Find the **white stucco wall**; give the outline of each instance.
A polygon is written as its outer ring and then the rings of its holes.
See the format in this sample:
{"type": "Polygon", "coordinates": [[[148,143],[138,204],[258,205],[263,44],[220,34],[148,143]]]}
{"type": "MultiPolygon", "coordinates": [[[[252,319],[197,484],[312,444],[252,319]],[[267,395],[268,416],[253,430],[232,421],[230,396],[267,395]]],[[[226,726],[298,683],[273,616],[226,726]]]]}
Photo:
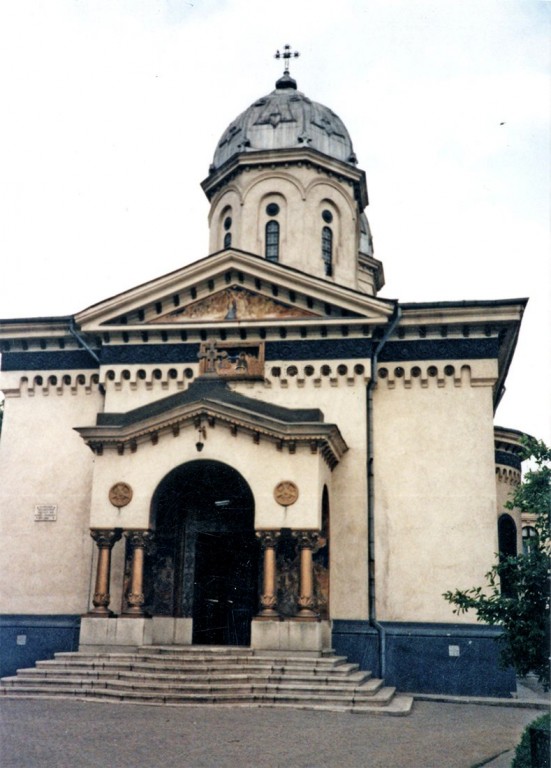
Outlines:
{"type": "MultiPolygon", "coordinates": [[[[94,421],[96,412],[101,408],[102,397],[96,388],[45,387],[36,389],[31,397],[25,387],[20,395],[13,391],[6,399],[4,420],[0,444],[0,539],[2,543],[2,566],[0,570],[0,605],[3,613],[61,614],[81,613],[87,609],[91,570],[91,561],[94,545],[89,533],[89,506],[94,456],[73,429],[74,424],[94,421]],[[35,522],[35,505],[57,505],[57,519],[52,522],[35,522]]],[[[61,377],[61,371],[47,373],[61,377]]]]}
{"type": "MultiPolygon", "coordinates": [[[[158,444],[140,443],[135,453],[107,449],[95,457],[72,427],[93,424],[104,400],[97,389],[56,390],[8,397],[0,449],[0,489],[3,547],[13,553],[0,573],[3,611],[26,613],[67,613],[87,611],[94,578],[92,559],[94,548],[89,527],[150,528],[152,497],[161,480],[175,467],[196,459],[221,461],[234,467],[247,480],[255,499],[255,528],[320,529],[322,488],[327,485],[330,502],[331,618],[368,618],[367,431],[366,387],[370,373],[368,360],[330,360],[331,373],[322,375],[323,361],[285,361],[267,363],[265,382],[241,382],[230,385],[244,395],[291,408],[320,408],[327,423],[336,423],[349,448],[332,473],[319,454],[312,454],[308,446],[299,445],[294,455],[262,438],[257,446],[249,434],[233,434],[223,426],[208,427],[202,452],[196,451],[197,432],[190,424],[176,436],[160,434],[158,444]],[[275,503],[273,489],[280,480],[294,481],[301,491],[297,503],[286,509],[275,503]],[[119,511],[108,502],[108,489],[119,480],[131,484],[135,494],[130,504],[119,511]],[[35,504],[58,504],[57,522],[33,522],[35,504]],[[299,371],[294,377],[285,372],[293,364],[299,371]],[[346,373],[337,373],[337,365],[346,366],[346,373]],[[308,365],[315,370],[309,377],[304,371],[308,365]],[[364,372],[354,372],[363,363],[364,372]],[[279,377],[271,369],[280,367],[279,377]]],[[[496,511],[500,503],[496,493],[492,416],[492,386],[497,372],[493,361],[426,362],[404,364],[405,376],[381,379],[374,394],[374,445],[377,612],[381,621],[473,621],[473,617],[456,618],[441,596],[445,590],[481,584],[497,549],[496,511]],[[416,365],[424,372],[416,379],[409,374],[416,365]],[[444,365],[454,365],[454,375],[444,375],[444,365]],[[432,378],[426,372],[432,364],[439,372],[432,378]]],[[[187,382],[163,381],[106,382],[108,410],[122,412],[183,389],[187,382]]],[[[123,541],[113,551],[112,607],[117,610],[121,600],[123,541]]]]}
{"type": "Polygon", "coordinates": [[[377,611],[379,620],[429,622],[459,621],[474,622],[473,615],[456,617],[441,595],[445,591],[483,584],[485,574],[494,561],[497,544],[495,473],[492,415],[492,386],[496,371],[493,361],[475,361],[455,363],[437,363],[438,376],[411,378],[408,373],[415,364],[426,372],[427,363],[407,363],[405,377],[380,380],[374,396],[375,504],[377,611]],[[442,374],[446,364],[454,364],[456,377],[442,374]]]}

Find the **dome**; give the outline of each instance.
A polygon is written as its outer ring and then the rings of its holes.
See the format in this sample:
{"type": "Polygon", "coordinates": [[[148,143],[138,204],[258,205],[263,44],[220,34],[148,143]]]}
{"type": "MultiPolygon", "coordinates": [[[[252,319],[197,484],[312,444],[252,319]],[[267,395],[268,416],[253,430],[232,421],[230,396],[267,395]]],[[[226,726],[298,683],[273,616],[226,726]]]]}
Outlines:
{"type": "Polygon", "coordinates": [[[215,152],[211,171],[216,170],[231,158],[238,154],[263,150],[272,150],[302,148],[311,148],[337,160],[353,165],[357,163],[348,131],[338,116],[330,109],[309,99],[297,89],[296,81],[288,74],[284,74],[276,83],[276,89],[269,94],[257,100],[230,124],[220,139],[215,152]]]}

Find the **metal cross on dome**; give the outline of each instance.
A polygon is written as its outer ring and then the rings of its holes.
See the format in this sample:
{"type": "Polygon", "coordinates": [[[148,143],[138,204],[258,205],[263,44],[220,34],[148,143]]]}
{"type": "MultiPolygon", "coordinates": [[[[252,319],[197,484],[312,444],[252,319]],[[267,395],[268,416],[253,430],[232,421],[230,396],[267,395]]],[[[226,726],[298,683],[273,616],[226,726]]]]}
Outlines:
{"type": "Polygon", "coordinates": [[[300,52],[292,51],[290,45],[284,45],[282,53],[278,49],[274,57],[277,59],[283,59],[285,63],[284,70],[284,74],[287,75],[289,74],[289,58],[296,58],[300,56],[300,52]]]}

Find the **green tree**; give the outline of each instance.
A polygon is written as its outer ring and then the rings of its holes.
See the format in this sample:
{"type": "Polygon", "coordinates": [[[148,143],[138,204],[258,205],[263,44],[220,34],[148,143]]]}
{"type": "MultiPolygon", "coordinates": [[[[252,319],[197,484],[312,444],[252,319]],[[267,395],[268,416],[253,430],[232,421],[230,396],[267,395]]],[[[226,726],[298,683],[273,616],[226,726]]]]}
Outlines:
{"type": "Polygon", "coordinates": [[[507,505],[509,509],[517,508],[536,515],[535,527],[537,535],[529,551],[513,557],[500,558],[486,575],[486,586],[446,592],[443,597],[455,606],[454,613],[461,614],[473,609],[479,619],[491,625],[499,625],[504,629],[499,641],[502,645],[501,658],[505,665],[514,667],[519,675],[523,676],[530,672],[537,674],[540,681],[548,689],[550,678],[549,649],[550,631],[549,617],[550,599],[551,531],[550,525],[551,511],[551,450],[541,441],[526,436],[523,440],[523,459],[531,459],[531,469],[525,473],[522,483],[517,487],[507,505]],[[501,590],[501,584],[507,582],[507,590],[501,590]]]}

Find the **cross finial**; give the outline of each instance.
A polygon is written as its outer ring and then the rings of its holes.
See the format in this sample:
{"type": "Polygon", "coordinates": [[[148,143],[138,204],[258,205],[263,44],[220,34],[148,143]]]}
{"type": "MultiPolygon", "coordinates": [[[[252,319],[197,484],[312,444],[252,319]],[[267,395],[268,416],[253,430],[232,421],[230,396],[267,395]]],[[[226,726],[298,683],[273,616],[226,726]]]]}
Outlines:
{"type": "Polygon", "coordinates": [[[284,45],[282,53],[277,49],[275,56],[276,59],[283,59],[285,63],[284,68],[284,75],[289,75],[289,58],[296,58],[300,56],[300,52],[292,51],[290,45],[284,45]]]}

